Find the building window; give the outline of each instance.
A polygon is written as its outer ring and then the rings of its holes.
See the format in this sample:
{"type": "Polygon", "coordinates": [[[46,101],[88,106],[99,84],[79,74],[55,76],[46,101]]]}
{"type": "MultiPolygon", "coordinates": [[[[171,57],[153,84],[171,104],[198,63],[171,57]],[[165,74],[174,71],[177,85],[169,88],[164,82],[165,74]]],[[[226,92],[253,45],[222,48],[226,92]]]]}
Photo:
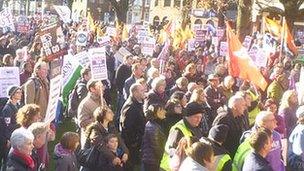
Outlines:
{"type": "Polygon", "coordinates": [[[164,6],[166,7],[167,6],[171,6],[171,0],[164,0],[164,6]]]}
{"type": "Polygon", "coordinates": [[[150,6],[151,0],[146,0],[146,6],[150,6]]]}
{"type": "Polygon", "coordinates": [[[179,8],[181,4],[181,0],[174,0],[174,7],[178,7],[179,8]]]}
{"type": "Polygon", "coordinates": [[[183,0],[182,5],[183,7],[186,6],[187,2],[187,0],[183,0]]]}

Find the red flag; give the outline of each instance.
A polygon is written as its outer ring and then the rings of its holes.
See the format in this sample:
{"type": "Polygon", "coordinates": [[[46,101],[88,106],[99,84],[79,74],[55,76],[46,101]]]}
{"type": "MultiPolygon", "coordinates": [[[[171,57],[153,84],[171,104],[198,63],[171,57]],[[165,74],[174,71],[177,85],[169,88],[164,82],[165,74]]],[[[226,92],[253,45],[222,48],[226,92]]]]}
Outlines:
{"type": "Polygon", "coordinates": [[[297,48],[294,42],[293,36],[292,35],[288,27],[286,22],[284,22],[284,47],[286,52],[291,52],[295,57],[298,53],[297,48]]]}
{"type": "Polygon", "coordinates": [[[229,74],[235,77],[237,77],[242,78],[242,79],[251,81],[254,84],[259,87],[264,91],[267,87],[267,83],[257,66],[253,63],[252,59],[249,56],[247,51],[242,45],[238,38],[233,32],[228,23],[227,25],[227,32],[228,52],[228,64],[229,74]]]}

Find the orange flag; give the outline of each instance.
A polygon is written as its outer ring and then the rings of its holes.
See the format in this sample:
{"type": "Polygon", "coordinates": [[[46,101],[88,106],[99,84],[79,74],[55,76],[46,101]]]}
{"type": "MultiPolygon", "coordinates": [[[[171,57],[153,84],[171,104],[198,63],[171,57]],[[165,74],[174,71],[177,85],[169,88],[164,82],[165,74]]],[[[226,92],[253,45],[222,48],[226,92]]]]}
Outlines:
{"type": "Polygon", "coordinates": [[[247,51],[242,45],[238,38],[233,32],[228,23],[227,25],[227,30],[228,54],[228,65],[229,73],[231,76],[238,77],[242,79],[251,81],[254,84],[259,87],[264,91],[267,87],[267,83],[257,66],[254,63],[248,54],[247,51]]]}
{"type": "Polygon", "coordinates": [[[284,22],[284,44],[285,50],[286,52],[290,51],[295,57],[298,53],[298,51],[296,45],[295,45],[293,37],[288,27],[286,22],[284,22]]]}
{"type": "Polygon", "coordinates": [[[269,32],[274,36],[280,37],[281,36],[281,32],[282,28],[281,25],[277,23],[277,22],[270,19],[266,17],[265,20],[265,24],[269,32]]]}

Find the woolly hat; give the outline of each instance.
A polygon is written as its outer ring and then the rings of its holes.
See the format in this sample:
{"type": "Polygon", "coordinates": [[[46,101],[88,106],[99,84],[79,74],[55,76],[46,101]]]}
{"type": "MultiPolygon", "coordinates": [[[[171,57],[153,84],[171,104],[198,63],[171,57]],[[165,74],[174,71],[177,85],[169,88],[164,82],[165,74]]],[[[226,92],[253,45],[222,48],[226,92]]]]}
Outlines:
{"type": "Polygon", "coordinates": [[[201,105],[196,102],[192,102],[188,104],[187,105],[185,109],[185,116],[190,116],[195,115],[201,113],[201,114],[204,113],[204,109],[203,109],[202,105],[201,105]]]}
{"type": "Polygon", "coordinates": [[[12,86],[8,88],[8,94],[9,98],[13,98],[12,97],[16,92],[17,90],[21,90],[21,87],[17,86],[12,86]]]}

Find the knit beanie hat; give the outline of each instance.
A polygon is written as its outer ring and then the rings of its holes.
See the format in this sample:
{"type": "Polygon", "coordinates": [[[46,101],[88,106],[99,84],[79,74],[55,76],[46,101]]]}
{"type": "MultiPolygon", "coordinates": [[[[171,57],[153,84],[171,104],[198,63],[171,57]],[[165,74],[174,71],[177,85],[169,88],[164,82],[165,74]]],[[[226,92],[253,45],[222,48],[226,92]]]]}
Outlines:
{"type": "Polygon", "coordinates": [[[201,113],[201,114],[204,113],[204,109],[203,109],[202,105],[201,105],[196,102],[192,102],[188,104],[187,104],[185,108],[185,116],[190,116],[201,113]]]}
{"type": "Polygon", "coordinates": [[[16,92],[17,90],[21,90],[21,87],[17,86],[12,86],[8,88],[8,94],[9,98],[13,98],[12,97],[16,92]]]}

